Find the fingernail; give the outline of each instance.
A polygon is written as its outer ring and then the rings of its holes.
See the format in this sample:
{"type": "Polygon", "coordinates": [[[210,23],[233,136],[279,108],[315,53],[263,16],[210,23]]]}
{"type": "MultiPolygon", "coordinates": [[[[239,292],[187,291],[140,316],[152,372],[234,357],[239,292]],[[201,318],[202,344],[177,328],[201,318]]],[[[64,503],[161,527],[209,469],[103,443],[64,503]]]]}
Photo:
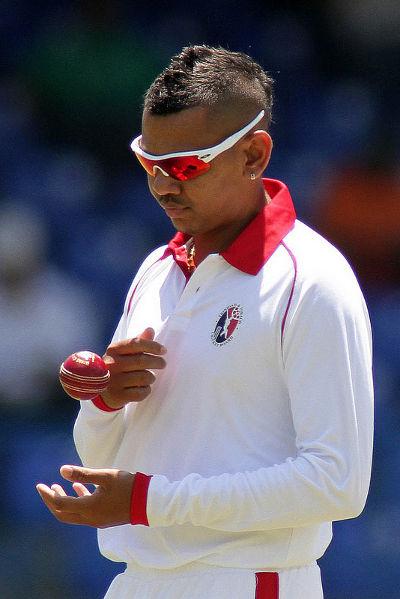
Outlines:
{"type": "Polygon", "coordinates": [[[165,354],[167,353],[167,349],[163,346],[161,346],[160,351],[161,354],[165,354]]]}

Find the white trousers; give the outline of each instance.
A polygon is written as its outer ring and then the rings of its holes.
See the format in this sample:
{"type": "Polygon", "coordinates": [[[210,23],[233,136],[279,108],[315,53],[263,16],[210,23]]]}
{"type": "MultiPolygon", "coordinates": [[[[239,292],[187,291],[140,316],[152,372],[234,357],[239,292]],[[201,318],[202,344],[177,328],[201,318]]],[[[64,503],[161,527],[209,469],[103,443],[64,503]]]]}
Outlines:
{"type": "Polygon", "coordinates": [[[104,599],[323,599],[323,595],[319,565],[314,563],[303,567],[280,570],[274,574],[270,573],[266,574],[248,570],[241,570],[200,565],[191,565],[167,571],[140,568],[128,565],[127,569],[116,577],[112,583],[104,599]]]}

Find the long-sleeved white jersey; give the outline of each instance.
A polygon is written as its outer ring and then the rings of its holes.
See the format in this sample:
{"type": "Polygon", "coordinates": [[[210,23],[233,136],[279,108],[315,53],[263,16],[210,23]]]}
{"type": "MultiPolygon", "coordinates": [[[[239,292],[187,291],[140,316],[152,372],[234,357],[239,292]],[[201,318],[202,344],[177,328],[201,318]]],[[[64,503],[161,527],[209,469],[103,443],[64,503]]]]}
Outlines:
{"type": "Polygon", "coordinates": [[[149,398],[116,411],[103,411],[96,402],[83,402],[74,428],[75,441],[84,466],[114,468],[141,472],[133,494],[133,520],[142,523],[99,530],[100,551],[108,558],[163,570],[195,562],[219,566],[272,570],[301,566],[321,557],[331,539],[331,521],[357,516],[363,508],[369,487],[372,448],[373,410],[371,330],[364,299],[352,270],[341,254],[314,231],[296,219],[289,191],[281,181],[263,181],[272,200],[224,253],[209,255],[188,278],[186,267],[185,237],[178,233],[170,244],[149,254],[132,283],[114,341],[134,337],[150,326],[156,330],[156,339],[167,348],[165,371],[159,371],[149,398]]]}

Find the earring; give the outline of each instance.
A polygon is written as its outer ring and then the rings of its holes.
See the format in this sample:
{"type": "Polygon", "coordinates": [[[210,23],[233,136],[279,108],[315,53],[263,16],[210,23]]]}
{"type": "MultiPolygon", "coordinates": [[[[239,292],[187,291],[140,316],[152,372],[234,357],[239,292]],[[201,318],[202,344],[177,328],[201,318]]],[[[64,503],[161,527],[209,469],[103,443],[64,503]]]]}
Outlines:
{"type": "Polygon", "coordinates": [[[250,177],[251,180],[255,180],[256,177],[254,173],[252,173],[251,172],[250,177]]]}

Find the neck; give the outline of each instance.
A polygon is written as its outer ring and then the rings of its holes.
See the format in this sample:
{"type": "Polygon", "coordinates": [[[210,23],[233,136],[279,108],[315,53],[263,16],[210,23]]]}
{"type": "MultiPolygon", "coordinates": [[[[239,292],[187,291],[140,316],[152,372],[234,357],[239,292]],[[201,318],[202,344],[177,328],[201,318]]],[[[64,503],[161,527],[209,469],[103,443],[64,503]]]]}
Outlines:
{"type": "Polygon", "coordinates": [[[271,199],[265,192],[265,198],[258,204],[257,208],[244,219],[239,222],[234,222],[219,229],[202,234],[194,235],[193,239],[195,251],[193,256],[195,265],[198,266],[209,254],[220,253],[226,250],[255,217],[263,209],[265,205],[271,203],[271,199]]]}

